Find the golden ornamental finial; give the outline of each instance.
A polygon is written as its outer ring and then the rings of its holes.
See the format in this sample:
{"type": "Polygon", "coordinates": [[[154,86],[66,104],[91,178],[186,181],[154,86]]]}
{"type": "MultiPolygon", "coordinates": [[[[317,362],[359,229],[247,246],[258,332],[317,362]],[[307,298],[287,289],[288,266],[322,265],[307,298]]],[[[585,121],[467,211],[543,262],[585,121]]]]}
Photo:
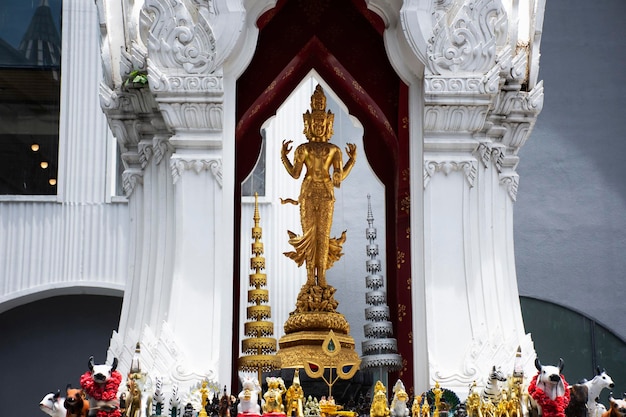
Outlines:
{"type": "Polygon", "coordinates": [[[267,275],[261,271],[265,269],[264,245],[261,241],[262,231],[258,206],[258,193],[255,193],[254,224],[252,228],[252,256],[250,260],[250,268],[255,271],[249,274],[250,289],[248,291],[248,302],[252,305],[247,308],[248,321],[244,324],[244,332],[247,337],[242,340],[242,351],[243,355],[239,357],[239,370],[246,372],[256,370],[258,374],[258,381],[261,381],[263,371],[269,371],[280,368],[280,358],[273,354],[276,350],[276,339],[272,337],[273,333],[273,323],[269,320],[271,316],[271,308],[269,304],[269,290],[265,288],[267,284],[267,275]]]}

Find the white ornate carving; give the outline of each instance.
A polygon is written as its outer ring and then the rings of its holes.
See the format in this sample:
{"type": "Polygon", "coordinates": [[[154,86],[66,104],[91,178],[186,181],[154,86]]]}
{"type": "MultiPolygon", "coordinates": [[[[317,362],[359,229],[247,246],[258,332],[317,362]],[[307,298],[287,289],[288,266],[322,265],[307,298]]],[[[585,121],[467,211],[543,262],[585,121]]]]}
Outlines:
{"type": "Polygon", "coordinates": [[[434,74],[445,74],[462,72],[477,73],[483,74],[493,67],[495,62],[497,47],[503,45],[506,40],[507,32],[507,17],[500,0],[479,0],[464,2],[459,8],[454,1],[445,1],[437,2],[434,18],[433,37],[429,40],[428,49],[429,62],[426,67],[434,74]]]}
{"type": "Polygon", "coordinates": [[[171,159],[170,163],[173,177],[173,182],[176,183],[186,170],[193,170],[198,174],[203,171],[210,171],[220,186],[222,186],[222,163],[221,159],[187,159],[176,157],[171,159]]]}
{"type": "Polygon", "coordinates": [[[145,141],[140,141],[138,148],[139,158],[142,170],[146,167],[154,153],[153,144],[154,143],[145,141]]]}
{"type": "Polygon", "coordinates": [[[151,67],[149,78],[152,90],[156,92],[166,91],[172,93],[203,92],[209,94],[220,95],[223,89],[223,84],[222,77],[218,75],[205,75],[177,76],[169,75],[157,67],[151,67]]]}
{"type": "Polygon", "coordinates": [[[479,159],[482,163],[484,168],[488,167],[491,160],[491,148],[488,143],[480,143],[478,147],[476,152],[479,156],[478,161],[479,159]]]}
{"type": "MultiPolygon", "coordinates": [[[[188,131],[213,133],[222,131],[223,123],[223,95],[224,91],[222,71],[217,65],[217,42],[209,20],[214,12],[218,13],[217,3],[196,2],[192,3],[174,0],[147,0],[141,10],[140,22],[143,34],[146,38],[148,53],[147,64],[150,89],[154,93],[165,122],[170,129],[178,134],[188,131]]],[[[215,21],[224,34],[233,28],[222,28],[223,22],[215,21]]],[[[226,6],[224,17],[231,16],[226,6]]],[[[198,140],[197,147],[207,146],[198,140]]]]}
{"type": "Polygon", "coordinates": [[[465,78],[457,77],[449,77],[427,76],[425,80],[426,92],[431,94],[469,92],[482,93],[483,88],[482,77],[469,77],[465,78]]]}
{"type": "Polygon", "coordinates": [[[450,172],[457,171],[463,172],[467,181],[469,186],[473,188],[477,174],[477,167],[475,161],[425,161],[424,166],[424,188],[426,188],[432,176],[437,172],[442,172],[447,176],[450,172]]]}
{"type": "Polygon", "coordinates": [[[113,110],[127,113],[129,117],[135,117],[139,114],[145,114],[158,113],[158,109],[156,101],[148,88],[129,88],[123,91],[118,90],[116,91],[112,90],[102,82],[100,85],[100,103],[103,110],[107,114],[113,110]]]}
{"type": "Polygon", "coordinates": [[[424,124],[425,130],[429,132],[476,132],[482,129],[488,110],[488,106],[468,106],[458,105],[454,106],[450,105],[436,105],[425,107],[424,124]]]}
{"type": "Polygon", "coordinates": [[[144,46],[133,41],[131,44],[130,52],[128,52],[124,49],[121,50],[120,69],[121,78],[125,79],[129,76],[131,72],[136,70],[147,71],[147,65],[146,61],[147,57],[147,51],[144,46]]]}
{"type": "Polygon", "coordinates": [[[201,102],[186,102],[181,97],[180,102],[170,103],[160,102],[163,117],[167,125],[178,131],[188,129],[197,130],[202,129],[208,132],[221,132],[222,128],[223,110],[223,106],[221,103],[201,102]]]}
{"type": "MultiPolygon", "coordinates": [[[[210,381],[212,386],[218,386],[214,370],[206,370],[201,373],[191,370],[185,354],[180,348],[176,339],[167,322],[163,322],[158,337],[149,326],[145,326],[140,337],[131,338],[127,337],[126,340],[138,340],[140,344],[139,362],[142,370],[150,379],[160,378],[162,389],[167,386],[172,387],[177,386],[179,391],[188,391],[202,380],[210,381]]],[[[119,362],[119,369],[123,371],[130,369],[130,364],[135,351],[135,342],[125,346],[121,335],[114,331],[110,342],[108,356],[117,357],[119,362]]]]}
{"type": "Polygon", "coordinates": [[[516,199],[519,182],[519,175],[514,172],[507,174],[500,174],[499,180],[500,184],[506,187],[509,196],[515,203],[516,199]]]}
{"type": "Polygon", "coordinates": [[[156,165],[159,165],[164,157],[167,153],[172,151],[172,147],[169,142],[169,138],[161,137],[155,137],[153,140],[153,144],[154,156],[156,165]]]}
{"type": "Polygon", "coordinates": [[[126,196],[130,196],[133,192],[137,185],[143,183],[143,171],[139,169],[129,168],[124,171],[122,175],[123,187],[126,196]]]}
{"type": "Polygon", "coordinates": [[[515,365],[515,355],[521,343],[522,359],[522,369],[526,375],[532,375],[534,368],[533,364],[535,357],[534,345],[528,333],[520,339],[513,334],[506,334],[499,330],[489,334],[480,334],[475,336],[465,355],[463,369],[459,372],[445,370],[445,364],[430,363],[431,379],[435,381],[439,381],[441,385],[453,385],[467,387],[473,382],[482,379],[488,375],[490,368],[494,365],[500,366],[505,373],[512,373],[515,365]]]}
{"type": "Polygon", "coordinates": [[[543,85],[541,81],[534,89],[529,92],[521,91],[504,91],[499,95],[494,107],[493,113],[501,115],[513,115],[519,117],[527,116],[534,117],[540,112],[543,106],[543,85]]]}
{"type": "Polygon", "coordinates": [[[140,22],[142,29],[148,28],[147,33],[147,45],[151,64],[163,70],[168,69],[175,73],[196,75],[201,74],[209,74],[215,70],[216,42],[211,28],[203,13],[198,13],[197,5],[190,10],[185,2],[164,0],[146,0],[141,11],[140,22]]]}

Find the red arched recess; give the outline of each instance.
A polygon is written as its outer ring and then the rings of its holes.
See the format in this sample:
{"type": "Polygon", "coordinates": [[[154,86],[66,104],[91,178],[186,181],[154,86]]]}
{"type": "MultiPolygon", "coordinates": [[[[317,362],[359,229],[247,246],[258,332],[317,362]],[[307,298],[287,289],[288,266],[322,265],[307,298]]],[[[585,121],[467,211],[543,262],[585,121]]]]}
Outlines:
{"type": "MultiPolygon", "coordinates": [[[[406,364],[400,375],[408,386],[412,385],[413,376],[411,340],[410,268],[408,230],[408,157],[407,88],[398,77],[388,61],[382,36],[383,24],[379,17],[367,9],[363,0],[284,0],[257,21],[260,31],[256,52],[249,66],[237,81],[237,102],[235,208],[235,291],[239,291],[238,253],[240,232],[240,185],[254,167],[261,145],[260,129],[263,123],[272,116],[308,73],[313,69],[323,78],[346,106],[350,114],[358,118],[364,127],[364,151],[369,163],[386,188],[386,227],[388,302],[400,351],[406,364]]],[[[239,306],[234,306],[233,345],[238,346],[238,324],[239,306]]],[[[233,349],[236,364],[238,349],[233,349]]],[[[233,380],[237,379],[234,369],[233,380]]]]}

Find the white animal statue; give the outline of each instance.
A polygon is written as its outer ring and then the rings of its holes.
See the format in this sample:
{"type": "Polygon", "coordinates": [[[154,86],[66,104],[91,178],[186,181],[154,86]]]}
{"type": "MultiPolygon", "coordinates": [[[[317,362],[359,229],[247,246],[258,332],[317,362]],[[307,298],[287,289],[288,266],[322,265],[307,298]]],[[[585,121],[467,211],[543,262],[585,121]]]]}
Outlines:
{"type": "Polygon", "coordinates": [[[66,410],[64,404],[65,398],[60,396],[60,390],[55,393],[50,393],[45,395],[42,399],[39,404],[40,409],[45,413],[52,417],[66,417],[66,410]]]}
{"type": "Polygon", "coordinates": [[[390,410],[391,416],[396,417],[407,417],[410,415],[410,411],[407,405],[409,398],[404,385],[402,381],[398,379],[393,388],[394,395],[391,404],[390,410]]]}
{"type": "Polygon", "coordinates": [[[237,407],[239,414],[252,414],[261,415],[261,410],[259,403],[258,405],[259,394],[261,391],[261,387],[259,381],[254,377],[244,375],[240,375],[240,379],[242,384],[242,391],[238,394],[239,403],[237,407]]]}
{"type": "Polygon", "coordinates": [[[85,372],[80,378],[80,385],[89,398],[90,408],[90,416],[95,415],[98,417],[105,417],[112,412],[119,408],[119,401],[117,397],[118,389],[122,379],[121,373],[116,370],[118,362],[117,358],[114,359],[111,365],[101,364],[95,364],[93,356],[91,356],[88,363],[89,371],[85,372]]]}
{"type": "Polygon", "coordinates": [[[565,417],[565,408],[568,406],[570,398],[570,391],[567,383],[562,375],[562,371],[564,363],[560,358],[558,366],[550,365],[542,365],[538,357],[536,358],[535,365],[539,373],[534,376],[529,385],[528,390],[529,394],[536,404],[540,415],[544,417],[565,417]]]}
{"type": "Polygon", "coordinates": [[[597,400],[602,390],[606,388],[614,388],[614,383],[611,377],[607,374],[605,370],[598,367],[596,369],[596,374],[592,380],[584,382],[582,385],[586,386],[588,390],[587,407],[588,417],[595,417],[598,412],[597,408],[598,404],[597,400]]]}
{"type": "Polygon", "coordinates": [[[570,402],[566,410],[567,417],[600,417],[606,409],[603,405],[598,402],[598,398],[602,390],[606,388],[613,388],[614,384],[612,379],[603,368],[597,367],[595,376],[590,380],[585,380],[579,383],[570,386],[570,402]]]}

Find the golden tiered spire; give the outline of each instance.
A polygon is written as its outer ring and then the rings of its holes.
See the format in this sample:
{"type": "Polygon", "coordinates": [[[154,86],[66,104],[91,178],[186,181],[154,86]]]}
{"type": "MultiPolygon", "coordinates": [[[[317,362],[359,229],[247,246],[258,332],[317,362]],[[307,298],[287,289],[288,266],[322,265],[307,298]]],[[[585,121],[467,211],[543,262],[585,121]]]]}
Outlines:
{"type": "Polygon", "coordinates": [[[243,355],[239,359],[239,370],[249,372],[258,371],[258,381],[262,381],[262,371],[268,372],[280,368],[280,359],[275,354],[277,346],[276,338],[271,337],[273,333],[273,322],[266,320],[271,318],[271,307],[265,304],[269,302],[269,291],[264,288],[267,284],[267,275],[261,271],[265,269],[264,246],[261,241],[262,235],[262,229],[260,225],[260,217],[258,207],[258,194],[255,192],[254,226],[251,231],[253,240],[252,247],[251,268],[255,271],[249,275],[249,283],[252,288],[248,290],[248,301],[251,305],[247,309],[247,321],[244,325],[244,334],[249,337],[242,340],[242,349],[243,355]]]}

